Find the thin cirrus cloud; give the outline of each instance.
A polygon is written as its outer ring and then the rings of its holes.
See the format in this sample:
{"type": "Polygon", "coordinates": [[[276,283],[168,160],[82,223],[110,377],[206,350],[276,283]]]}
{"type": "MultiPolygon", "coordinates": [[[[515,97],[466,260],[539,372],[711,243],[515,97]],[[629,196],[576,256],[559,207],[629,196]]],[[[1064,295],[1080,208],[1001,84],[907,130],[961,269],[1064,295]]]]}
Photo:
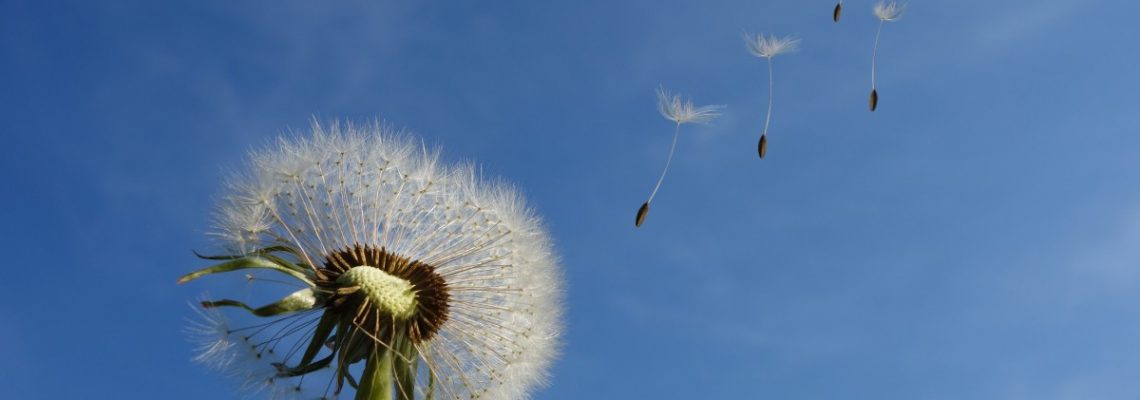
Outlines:
{"type": "Polygon", "coordinates": [[[1062,28],[1064,21],[1073,17],[1076,12],[1087,6],[1087,2],[1068,0],[1045,2],[1034,2],[1027,4],[995,4],[996,8],[989,13],[990,17],[971,30],[970,39],[979,51],[979,57],[986,57],[986,53],[996,53],[1020,43],[1032,42],[1046,32],[1062,28]]]}

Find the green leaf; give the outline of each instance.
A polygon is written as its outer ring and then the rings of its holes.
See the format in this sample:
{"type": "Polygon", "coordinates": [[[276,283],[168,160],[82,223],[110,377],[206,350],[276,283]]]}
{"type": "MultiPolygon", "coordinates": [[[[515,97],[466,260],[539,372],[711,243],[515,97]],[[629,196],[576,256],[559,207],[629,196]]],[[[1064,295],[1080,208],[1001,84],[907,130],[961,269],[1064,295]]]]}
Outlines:
{"type": "Polygon", "coordinates": [[[341,316],[338,321],[337,328],[334,338],[335,338],[334,351],[338,356],[336,370],[336,392],[338,395],[343,387],[346,376],[351,384],[356,388],[355,381],[351,376],[348,370],[348,365],[345,360],[345,347],[347,347],[347,339],[348,328],[351,324],[351,316],[341,316]]]}
{"type": "Polygon", "coordinates": [[[276,365],[281,369],[276,376],[281,377],[290,377],[299,376],[327,367],[335,357],[335,355],[331,354],[330,355],[317,361],[291,368],[287,368],[280,364],[276,365]]]}
{"type": "Polygon", "coordinates": [[[215,255],[211,256],[202,254],[192,250],[196,257],[211,260],[230,260],[237,259],[253,255],[262,255],[280,252],[292,254],[299,258],[303,257],[297,250],[290,246],[272,246],[252,251],[248,254],[226,255],[215,255]]]}
{"type": "Polygon", "coordinates": [[[303,368],[315,358],[321,347],[327,340],[337,323],[337,314],[327,311],[322,316],[315,330],[311,341],[297,367],[298,368],[303,368]]]}
{"type": "Polygon", "coordinates": [[[185,275],[179,278],[177,284],[183,284],[205,275],[245,269],[259,268],[275,270],[291,276],[305,283],[311,287],[316,286],[305,273],[279,264],[263,257],[255,256],[249,256],[214,265],[185,275]]]}
{"type": "MultiPolygon", "coordinates": [[[[268,254],[266,254],[261,256],[270,261],[278,264],[286,268],[296,271],[304,273],[308,270],[302,267],[298,264],[293,263],[280,257],[268,254]]],[[[308,265],[306,264],[300,264],[303,265],[308,265]]]]}
{"type": "Polygon", "coordinates": [[[303,289],[289,295],[274,303],[258,308],[253,308],[242,302],[228,299],[213,301],[202,301],[203,307],[209,308],[226,306],[243,308],[255,315],[263,317],[273,316],[293,312],[310,310],[318,306],[319,300],[314,294],[313,289],[303,289]]]}

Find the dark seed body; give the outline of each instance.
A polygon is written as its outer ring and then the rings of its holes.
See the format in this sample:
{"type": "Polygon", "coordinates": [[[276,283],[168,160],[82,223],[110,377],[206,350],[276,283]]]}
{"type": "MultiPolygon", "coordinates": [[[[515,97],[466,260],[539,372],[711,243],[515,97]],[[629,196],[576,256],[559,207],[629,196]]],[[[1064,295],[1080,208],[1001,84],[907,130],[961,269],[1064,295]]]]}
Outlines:
{"type": "Polygon", "coordinates": [[[762,135],[759,141],[758,148],[758,153],[760,158],[762,159],[765,157],[767,148],[767,142],[766,135],[762,135]]]}
{"type": "Polygon", "coordinates": [[[645,202],[640,208],[637,213],[635,224],[636,227],[640,227],[644,221],[646,217],[649,210],[649,202],[645,202]]]}
{"type": "Polygon", "coordinates": [[[869,103],[870,107],[870,111],[874,112],[876,110],[878,101],[878,96],[877,91],[876,89],[872,89],[870,96],[869,103]]]}
{"type": "Polygon", "coordinates": [[[834,22],[839,22],[841,15],[842,9],[842,5],[843,4],[839,3],[835,6],[833,13],[833,18],[834,22]]]}

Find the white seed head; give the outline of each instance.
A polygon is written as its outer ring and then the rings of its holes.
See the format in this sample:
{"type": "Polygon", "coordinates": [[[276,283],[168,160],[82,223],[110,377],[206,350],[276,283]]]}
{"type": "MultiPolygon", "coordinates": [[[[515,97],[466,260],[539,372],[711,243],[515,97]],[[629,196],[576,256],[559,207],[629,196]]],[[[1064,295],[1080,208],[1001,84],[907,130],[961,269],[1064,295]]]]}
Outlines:
{"type": "Polygon", "coordinates": [[[720,110],[724,107],[719,105],[714,105],[699,107],[695,107],[691,100],[683,99],[680,95],[671,93],[662,87],[657,90],[658,109],[662,116],[678,124],[689,123],[705,123],[720,116],[720,110]]]}
{"type": "Polygon", "coordinates": [[[900,19],[903,15],[905,11],[906,5],[901,5],[894,1],[879,1],[874,6],[874,13],[879,20],[884,21],[894,21],[900,19]]]}
{"type": "Polygon", "coordinates": [[[745,33],[743,37],[750,53],[758,57],[765,58],[771,58],[777,55],[797,51],[801,39],[790,36],[778,37],[774,35],[757,34],[753,35],[745,33]]]}
{"type": "MultiPolygon", "coordinates": [[[[281,139],[251,155],[249,170],[233,176],[228,183],[229,192],[219,204],[216,234],[230,252],[247,253],[255,249],[285,245],[298,250],[297,262],[313,266],[325,265],[327,255],[356,246],[379,249],[430,265],[445,282],[448,295],[446,319],[433,335],[416,345],[420,368],[417,389],[422,394],[432,376],[436,399],[521,399],[545,381],[548,369],[558,350],[562,323],[560,275],[551,244],[539,219],[510,185],[477,177],[473,165],[450,166],[440,162],[438,152],[426,150],[422,144],[379,123],[362,126],[335,123],[327,126],[314,123],[309,135],[281,139]]],[[[354,268],[345,275],[373,301],[386,302],[390,312],[413,310],[400,279],[354,268]]],[[[232,338],[203,347],[200,357],[215,363],[228,363],[217,355],[236,344],[232,338]]],[[[687,120],[708,118],[708,111],[679,109],[687,120]]],[[[329,381],[307,379],[303,382],[325,389],[329,381]]]]}

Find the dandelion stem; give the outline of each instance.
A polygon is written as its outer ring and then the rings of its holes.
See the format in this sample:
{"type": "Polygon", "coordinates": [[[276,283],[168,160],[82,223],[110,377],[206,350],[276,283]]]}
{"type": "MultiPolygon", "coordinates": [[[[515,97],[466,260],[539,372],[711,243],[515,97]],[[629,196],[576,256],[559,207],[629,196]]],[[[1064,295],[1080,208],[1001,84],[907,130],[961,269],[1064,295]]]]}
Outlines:
{"type": "Polygon", "coordinates": [[[668,154],[666,163],[660,176],[646,203],[650,203],[653,199],[658,191],[668,170],[672,160],[679,133],[680,123],[676,123],[671,146],[668,154]]]}
{"type": "Polygon", "coordinates": [[[355,400],[392,400],[392,369],[393,359],[392,352],[382,346],[374,346],[367,360],[355,398],[355,400]]]}
{"type": "Polygon", "coordinates": [[[872,85],[872,89],[876,89],[876,68],[877,50],[879,46],[879,41],[882,29],[885,22],[884,20],[880,20],[880,23],[876,34],[873,52],[872,61],[871,75],[872,85]]]}
{"type": "Polygon", "coordinates": [[[418,355],[417,350],[408,339],[404,338],[397,341],[394,350],[399,352],[399,357],[394,358],[394,372],[397,392],[399,400],[415,400],[415,390],[418,355]]]}

